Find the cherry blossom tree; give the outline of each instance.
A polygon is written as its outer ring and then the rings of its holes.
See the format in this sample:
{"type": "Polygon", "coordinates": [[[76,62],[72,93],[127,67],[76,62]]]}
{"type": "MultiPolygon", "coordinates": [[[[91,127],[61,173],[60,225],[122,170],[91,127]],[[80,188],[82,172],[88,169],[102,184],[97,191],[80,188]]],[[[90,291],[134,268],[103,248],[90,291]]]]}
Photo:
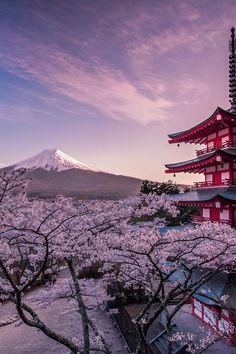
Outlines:
{"type": "MultiPolygon", "coordinates": [[[[136,222],[127,224],[122,231],[120,228],[101,240],[107,244],[103,248],[107,247],[106,255],[100,256],[107,259],[104,266],[110,281],[118,281],[125,287],[129,288],[142,286],[149,300],[145,305],[134,321],[140,334],[140,341],[136,353],[147,353],[147,336],[149,328],[158,318],[161,314],[165,314],[167,334],[169,338],[168,345],[168,353],[172,353],[172,323],[177,313],[191,298],[195,294],[207,296],[218,303],[222,307],[226,309],[228,304],[221,299],[216,299],[214,294],[205,294],[203,287],[210,279],[220,272],[225,271],[235,271],[236,251],[236,235],[235,230],[226,225],[208,222],[196,227],[187,228],[181,231],[175,230],[160,234],[159,224],[136,222]]],[[[228,335],[228,333],[220,333],[212,340],[213,336],[208,336],[212,342],[204,338],[198,346],[200,352],[220,337],[228,335]]],[[[198,353],[189,338],[194,338],[193,334],[186,339],[184,344],[188,343],[189,352],[198,353]]]]}
{"type": "MultiPolygon", "coordinates": [[[[235,270],[235,231],[226,225],[206,223],[198,227],[193,227],[180,231],[174,230],[161,234],[160,227],[165,226],[166,214],[176,216],[177,210],[166,195],[141,194],[136,197],[118,201],[76,201],[69,198],[59,197],[55,200],[30,200],[19,190],[27,184],[23,169],[12,173],[1,173],[0,178],[0,289],[1,297],[14,303],[20,318],[26,325],[37,328],[47,336],[59,343],[71,353],[89,353],[97,350],[110,354],[110,350],[102,334],[89,316],[89,309],[101,306],[105,295],[104,289],[94,280],[78,278],[82,270],[96,264],[100,264],[104,282],[118,281],[125,287],[142,286],[148,299],[142,311],[135,320],[140,336],[140,341],[136,353],[147,353],[147,334],[150,327],[163,312],[166,318],[166,327],[169,338],[168,345],[168,353],[172,352],[172,340],[178,340],[173,338],[171,329],[174,318],[183,305],[195,294],[202,294],[203,290],[202,286],[218,272],[235,270]],[[68,301],[68,311],[78,311],[82,325],[82,337],[70,338],[51,330],[36,312],[38,307],[46,307],[54,300],[65,297],[68,301]],[[31,304],[25,302],[24,294],[46,274],[62,266],[67,268],[68,278],[59,284],[44,287],[31,298],[31,304]],[[198,269],[203,270],[202,275],[193,277],[198,269]],[[177,299],[180,300],[173,306],[169,306],[177,299]],[[147,214],[156,217],[146,218],[147,214]]],[[[226,308],[228,303],[218,298],[219,304],[226,308]]],[[[196,350],[189,344],[192,336],[188,335],[189,350],[196,350]]],[[[209,341],[205,340],[198,348],[209,345],[209,341]]]]}
{"type": "MultiPolygon", "coordinates": [[[[86,354],[98,350],[110,354],[110,349],[93,321],[89,317],[88,308],[101,305],[96,294],[96,287],[94,283],[78,277],[81,270],[99,262],[105,262],[99,256],[99,252],[105,256],[103,237],[113,236],[118,230],[122,232],[129,229],[129,223],[133,220],[139,220],[145,215],[155,214],[159,211],[164,210],[171,214],[176,214],[176,209],[166,196],[141,195],[121,201],[91,201],[85,202],[72,200],[68,198],[59,197],[55,200],[29,200],[24,193],[19,193],[19,188],[24,188],[26,182],[23,169],[12,173],[3,172],[0,178],[1,185],[0,190],[0,288],[2,300],[9,300],[15,304],[17,311],[22,322],[29,326],[37,328],[50,338],[63,345],[72,353],[82,353],[86,354]],[[61,298],[67,298],[69,306],[80,314],[82,325],[82,338],[68,338],[50,329],[37,314],[37,310],[24,300],[25,292],[36,285],[38,281],[48,273],[62,265],[67,268],[70,279],[59,286],[55,285],[43,290],[31,299],[38,306],[46,306],[56,299],[61,298]]],[[[155,218],[156,225],[164,225],[165,221],[161,215],[155,218]]]]}

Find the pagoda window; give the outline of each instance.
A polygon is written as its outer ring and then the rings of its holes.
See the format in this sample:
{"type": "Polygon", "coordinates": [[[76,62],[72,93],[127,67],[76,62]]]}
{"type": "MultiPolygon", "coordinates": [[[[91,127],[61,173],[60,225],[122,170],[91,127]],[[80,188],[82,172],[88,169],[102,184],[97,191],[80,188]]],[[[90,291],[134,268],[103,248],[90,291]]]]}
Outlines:
{"type": "Polygon", "coordinates": [[[203,314],[202,303],[198,301],[195,299],[193,299],[193,314],[201,318],[202,319],[203,314]]]}
{"type": "Polygon", "coordinates": [[[218,136],[222,136],[225,135],[229,133],[228,128],[221,130],[218,132],[218,136]]]}
{"type": "Polygon", "coordinates": [[[223,137],[222,138],[222,145],[230,140],[228,135],[223,137]]]}
{"type": "Polygon", "coordinates": [[[233,132],[236,133],[236,127],[233,127],[233,132]]]}
{"type": "Polygon", "coordinates": [[[236,139],[236,135],[234,135],[236,134],[232,135],[232,139],[235,143],[236,139]]]}
{"type": "Polygon", "coordinates": [[[208,141],[215,139],[217,136],[217,134],[215,133],[211,134],[208,136],[208,141]]]}
{"type": "Polygon", "coordinates": [[[211,309],[206,306],[203,307],[204,316],[203,318],[204,322],[205,322],[212,326],[212,327],[216,327],[216,318],[215,314],[211,309]]]}
{"type": "Polygon", "coordinates": [[[236,171],[234,171],[233,174],[233,179],[236,180],[236,171]]]}
{"type": "Polygon", "coordinates": [[[213,175],[211,174],[206,174],[206,176],[205,181],[209,183],[210,185],[213,181],[213,175]]]}
{"type": "Polygon", "coordinates": [[[220,211],[220,220],[229,220],[229,210],[228,209],[224,209],[220,211]]]}
{"type": "Polygon", "coordinates": [[[214,140],[212,140],[208,142],[207,145],[208,148],[214,147],[214,140]]]}
{"type": "Polygon", "coordinates": [[[203,212],[202,210],[203,214],[203,218],[210,218],[210,209],[208,208],[203,208],[203,212]]]}
{"type": "Polygon", "coordinates": [[[222,318],[218,321],[218,329],[220,333],[221,331],[221,334],[225,334],[225,335],[229,334],[230,326],[229,322],[226,320],[222,318]]]}
{"type": "Polygon", "coordinates": [[[222,172],[221,175],[221,180],[222,182],[226,180],[229,180],[229,171],[225,171],[227,172],[222,172]]]}
{"type": "MultiPolygon", "coordinates": [[[[215,172],[216,171],[216,167],[214,166],[208,166],[210,167],[206,167],[206,173],[209,172],[215,172]]],[[[235,165],[236,165],[236,164],[235,163],[235,165]]]]}

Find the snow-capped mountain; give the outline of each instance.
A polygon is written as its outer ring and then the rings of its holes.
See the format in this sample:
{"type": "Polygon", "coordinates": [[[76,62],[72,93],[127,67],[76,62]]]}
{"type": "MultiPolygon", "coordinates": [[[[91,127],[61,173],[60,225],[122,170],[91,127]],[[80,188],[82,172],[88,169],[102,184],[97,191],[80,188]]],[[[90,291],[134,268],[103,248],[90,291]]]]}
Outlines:
{"type": "Polygon", "coordinates": [[[28,159],[24,160],[20,162],[15,165],[14,170],[22,167],[28,169],[35,169],[40,168],[44,169],[48,171],[61,171],[74,168],[90,171],[97,171],[94,169],[89,167],[81,162],[80,162],[61,151],[57,149],[48,149],[50,150],[45,150],[38,154],[28,159]]]}
{"type": "Polygon", "coordinates": [[[53,198],[59,195],[75,197],[82,199],[116,199],[123,198],[137,194],[139,192],[142,181],[136,178],[102,172],[89,167],[83,163],[78,161],[59,150],[55,149],[45,150],[38,154],[32,157],[10,166],[5,167],[0,167],[0,170],[14,170],[22,167],[27,169],[26,176],[30,178],[27,188],[27,195],[47,198],[53,198]]]}

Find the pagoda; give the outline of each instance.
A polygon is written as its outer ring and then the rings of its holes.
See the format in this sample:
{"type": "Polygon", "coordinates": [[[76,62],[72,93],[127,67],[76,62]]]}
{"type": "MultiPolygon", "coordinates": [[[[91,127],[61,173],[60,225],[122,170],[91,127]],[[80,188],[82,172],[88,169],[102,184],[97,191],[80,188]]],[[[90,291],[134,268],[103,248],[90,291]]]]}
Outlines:
{"type": "MultiPolygon", "coordinates": [[[[186,193],[182,193],[172,196],[173,200],[180,205],[194,205],[199,207],[200,211],[200,215],[195,216],[193,221],[197,222],[208,221],[226,223],[236,228],[236,52],[235,28],[231,28],[231,34],[229,60],[229,97],[230,107],[227,111],[218,106],[212,115],[197,125],[187,130],[169,135],[169,143],[183,143],[202,144],[205,146],[200,150],[196,150],[196,158],[186,161],[166,165],[166,173],[173,173],[174,175],[179,172],[198,173],[204,175],[204,182],[196,182],[192,191],[186,193]]],[[[211,279],[202,287],[206,294],[210,291],[212,299],[210,301],[207,296],[194,294],[192,298],[192,314],[199,319],[206,323],[215,330],[221,333],[226,330],[227,336],[224,340],[231,345],[236,345],[236,272],[220,272],[211,279]],[[228,298],[227,302],[228,310],[219,305],[218,299],[225,294],[228,298]],[[234,329],[230,328],[233,323],[234,329]]],[[[202,275],[202,269],[196,270],[202,275]]]]}
{"type": "Polygon", "coordinates": [[[169,135],[169,143],[174,144],[186,143],[197,144],[201,144],[205,147],[196,151],[196,158],[186,161],[165,165],[167,169],[165,173],[170,173],[175,174],[179,172],[198,173],[204,174],[204,181],[195,183],[192,191],[174,196],[175,201],[181,205],[194,205],[198,206],[200,210],[200,215],[194,216],[193,221],[198,222],[207,221],[207,220],[227,223],[232,226],[236,226],[236,55],[235,51],[236,47],[235,33],[235,29],[231,28],[231,34],[229,60],[229,95],[230,107],[227,111],[218,106],[211,116],[190,129],[169,135]]]}

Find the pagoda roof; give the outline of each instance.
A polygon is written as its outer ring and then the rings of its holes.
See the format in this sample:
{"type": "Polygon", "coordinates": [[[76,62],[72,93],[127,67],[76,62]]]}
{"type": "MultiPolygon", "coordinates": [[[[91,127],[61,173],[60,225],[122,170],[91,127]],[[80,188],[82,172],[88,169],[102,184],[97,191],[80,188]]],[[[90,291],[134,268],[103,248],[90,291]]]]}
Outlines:
{"type": "MultiPolygon", "coordinates": [[[[193,296],[195,298],[203,303],[207,305],[219,305],[219,299],[223,296],[228,296],[228,299],[226,301],[226,306],[230,308],[236,308],[236,299],[235,295],[236,289],[236,274],[232,273],[220,272],[216,274],[201,287],[198,290],[193,296]]],[[[194,280],[200,279],[208,270],[206,269],[197,269],[193,275],[194,280]]]]}
{"type": "Polygon", "coordinates": [[[166,169],[167,167],[166,173],[185,172],[202,172],[204,167],[206,167],[206,165],[211,164],[215,162],[219,164],[220,163],[221,163],[225,160],[227,160],[227,157],[236,156],[236,148],[226,148],[222,149],[217,149],[214,151],[206,154],[200,155],[197,157],[193,159],[176,163],[168,164],[165,165],[166,169]],[[219,156],[223,159],[218,160],[217,161],[217,156],[219,156]]]}
{"type": "MultiPolygon", "coordinates": [[[[203,303],[207,305],[219,305],[219,300],[221,296],[228,295],[228,299],[226,301],[226,305],[230,308],[236,308],[236,299],[235,295],[236,289],[236,273],[230,273],[221,271],[214,275],[199,288],[193,296],[195,298],[203,303]]],[[[193,284],[203,277],[209,270],[205,268],[198,268],[194,270],[190,279],[189,284],[193,283],[193,284]]],[[[181,281],[185,280],[188,275],[179,267],[171,278],[172,281],[181,281]]]]}
{"type": "Polygon", "coordinates": [[[195,203],[212,202],[218,200],[231,201],[236,202],[236,188],[232,187],[223,187],[221,188],[211,188],[207,189],[207,188],[192,191],[184,193],[180,193],[175,195],[171,195],[171,200],[175,202],[191,203],[195,203]]]}
{"type": "Polygon", "coordinates": [[[211,116],[195,126],[187,130],[167,135],[170,137],[169,143],[188,142],[198,144],[206,143],[207,135],[211,134],[221,129],[226,128],[230,126],[236,126],[236,114],[229,111],[225,110],[218,106],[211,116]]]}

